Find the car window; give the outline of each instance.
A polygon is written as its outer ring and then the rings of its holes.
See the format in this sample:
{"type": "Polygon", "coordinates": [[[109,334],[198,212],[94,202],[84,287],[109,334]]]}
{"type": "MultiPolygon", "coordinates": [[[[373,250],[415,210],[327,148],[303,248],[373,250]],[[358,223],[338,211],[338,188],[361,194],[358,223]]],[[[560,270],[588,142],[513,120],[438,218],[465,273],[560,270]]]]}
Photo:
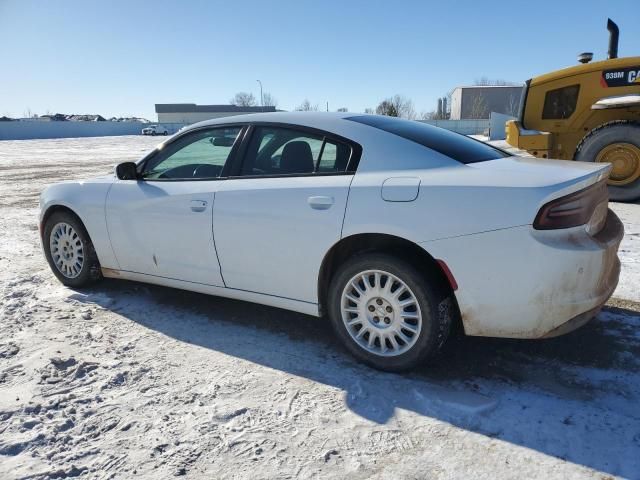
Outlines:
{"type": "Polygon", "coordinates": [[[288,128],[274,127],[256,127],[249,144],[241,170],[241,176],[280,175],[324,173],[345,171],[351,152],[351,146],[327,139],[324,136],[288,128]]]}
{"type": "Polygon", "coordinates": [[[362,115],[345,118],[348,120],[368,125],[399,136],[433,150],[461,163],[467,164],[506,157],[510,154],[488,144],[454,132],[415,121],[380,115],[362,115]]]}
{"type": "Polygon", "coordinates": [[[266,146],[267,145],[272,141],[275,136],[276,135],[272,132],[267,132],[262,138],[259,145],[258,152],[261,152],[266,146]]]}
{"type": "Polygon", "coordinates": [[[549,91],[546,93],[544,103],[542,115],[542,119],[565,119],[570,117],[575,110],[579,93],[580,85],[574,85],[549,91]]]}
{"type": "Polygon", "coordinates": [[[215,178],[219,177],[227,161],[240,131],[240,127],[201,130],[184,136],[169,144],[147,162],[141,177],[151,180],[163,180],[215,178]]]}
{"type": "MultiPolygon", "coordinates": [[[[309,146],[309,151],[311,152],[312,164],[307,164],[307,166],[311,165],[310,169],[303,173],[312,173],[319,158],[323,141],[323,137],[316,137],[305,135],[301,135],[289,139],[276,150],[271,156],[271,162],[276,168],[280,168],[280,161],[285,150],[289,151],[298,144],[305,143],[309,146]]],[[[300,164],[302,157],[297,155],[294,159],[296,164],[300,164]]]]}
{"type": "Polygon", "coordinates": [[[318,163],[317,171],[321,173],[338,172],[345,171],[351,153],[351,149],[348,145],[338,142],[334,142],[327,139],[322,150],[322,154],[318,163]]]}

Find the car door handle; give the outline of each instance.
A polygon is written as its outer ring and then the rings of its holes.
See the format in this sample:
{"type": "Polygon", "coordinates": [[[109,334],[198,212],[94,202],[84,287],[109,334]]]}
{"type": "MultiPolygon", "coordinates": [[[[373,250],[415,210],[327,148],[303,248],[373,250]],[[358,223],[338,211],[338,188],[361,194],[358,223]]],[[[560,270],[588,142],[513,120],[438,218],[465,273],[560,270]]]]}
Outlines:
{"type": "Polygon", "coordinates": [[[191,210],[195,212],[201,212],[205,210],[207,206],[207,201],[201,200],[192,200],[191,203],[191,210]]]}
{"type": "Polygon", "coordinates": [[[320,210],[324,210],[328,209],[333,205],[334,201],[333,197],[325,196],[311,196],[308,198],[308,202],[311,207],[312,208],[320,210]]]}

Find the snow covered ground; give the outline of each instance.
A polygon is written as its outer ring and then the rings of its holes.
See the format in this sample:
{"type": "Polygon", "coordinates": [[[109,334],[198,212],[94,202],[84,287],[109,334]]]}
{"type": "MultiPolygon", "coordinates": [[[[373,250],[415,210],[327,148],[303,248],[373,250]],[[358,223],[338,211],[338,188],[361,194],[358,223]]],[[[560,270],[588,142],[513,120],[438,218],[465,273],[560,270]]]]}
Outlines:
{"type": "Polygon", "coordinates": [[[542,341],[518,341],[475,338],[456,338],[436,362],[408,375],[385,374],[363,367],[346,355],[333,338],[325,321],[271,308],[129,282],[105,281],[84,292],[63,288],[51,274],[40,250],[36,221],[38,194],[46,183],[104,173],[116,162],[136,159],[158,141],[142,137],[96,138],[0,142],[0,478],[162,478],[181,474],[190,478],[490,478],[640,478],[640,240],[640,205],[613,205],[628,229],[620,253],[623,263],[621,282],[610,305],[591,323],[568,336],[542,341]]]}

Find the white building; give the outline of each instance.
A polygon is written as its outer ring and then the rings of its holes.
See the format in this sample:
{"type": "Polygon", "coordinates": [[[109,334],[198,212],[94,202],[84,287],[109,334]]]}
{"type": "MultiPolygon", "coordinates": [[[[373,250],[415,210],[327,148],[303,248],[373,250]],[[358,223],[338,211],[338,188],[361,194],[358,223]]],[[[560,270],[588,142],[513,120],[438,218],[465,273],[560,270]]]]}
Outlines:
{"type": "Polygon", "coordinates": [[[491,111],[512,116],[517,116],[521,95],[523,90],[523,86],[481,85],[478,86],[457,87],[453,90],[451,100],[451,112],[450,119],[454,120],[469,119],[489,119],[491,111]]]}
{"type": "Polygon", "coordinates": [[[182,103],[177,104],[156,104],[155,108],[158,118],[158,123],[179,123],[190,124],[206,120],[223,117],[243,114],[265,112],[275,112],[276,108],[272,106],[258,107],[260,106],[247,107],[231,105],[201,105],[182,103]]]}

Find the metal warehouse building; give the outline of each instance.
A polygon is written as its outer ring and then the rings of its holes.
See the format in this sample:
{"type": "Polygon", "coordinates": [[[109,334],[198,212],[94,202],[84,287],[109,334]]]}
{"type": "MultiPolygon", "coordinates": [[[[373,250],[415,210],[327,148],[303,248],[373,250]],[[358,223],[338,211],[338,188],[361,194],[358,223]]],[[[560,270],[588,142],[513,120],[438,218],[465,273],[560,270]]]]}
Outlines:
{"type": "Polygon", "coordinates": [[[451,112],[450,119],[454,120],[469,119],[486,119],[490,118],[491,111],[512,116],[517,116],[521,95],[523,90],[523,86],[482,86],[457,87],[453,90],[451,100],[451,112]]]}
{"type": "Polygon", "coordinates": [[[262,107],[256,106],[248,107],[232,105],[200,105],[185,103],[179,103],[175,104],[156,104],[155,108],[158,118],[158,123],[177,123],[190,124],[206,120],[223,117],[243,114],[265,112],[276,112],[275,107],[271,106],[262,107]]]}

